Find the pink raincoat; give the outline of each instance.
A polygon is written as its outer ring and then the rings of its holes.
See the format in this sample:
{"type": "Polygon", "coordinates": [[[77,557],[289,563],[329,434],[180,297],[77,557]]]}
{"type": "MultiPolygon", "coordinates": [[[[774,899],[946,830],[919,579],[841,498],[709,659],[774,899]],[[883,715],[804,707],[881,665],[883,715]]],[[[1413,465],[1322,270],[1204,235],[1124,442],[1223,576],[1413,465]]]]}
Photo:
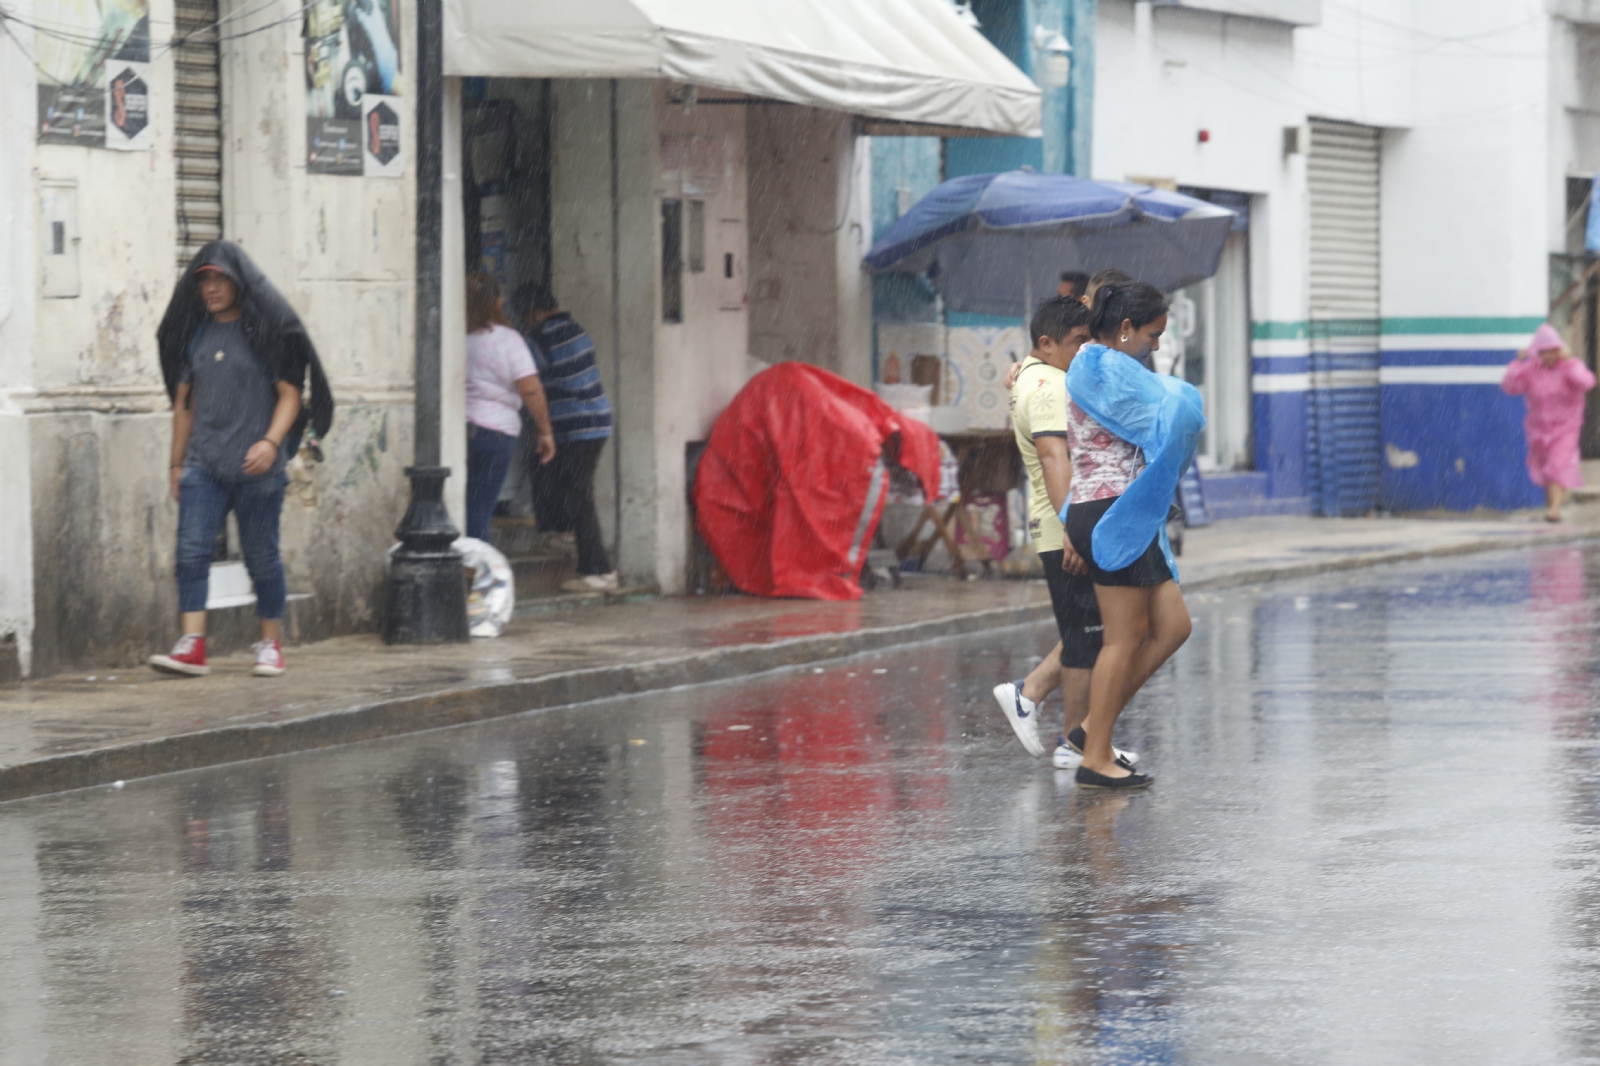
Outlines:
{"type": "Polygon", "coordinates": [[[1583,486],[1578,442],[1585,411],[1585,394],[1596,386],[1596,376],[1577,358],[1562,358],[1552,367],[1546,367],[1538,357],[1538,352],[1565,347],[1554,328],[1541,324],[1529,346],[1529,357],[1511,362],[1502,380],[1502,390],[1511,395],[1523,395],[1526,403],[1524,426],[1528,447],[1527,466],[1531,480],[1542,488],[1554,483],[1569,489],[1583,486]]]}

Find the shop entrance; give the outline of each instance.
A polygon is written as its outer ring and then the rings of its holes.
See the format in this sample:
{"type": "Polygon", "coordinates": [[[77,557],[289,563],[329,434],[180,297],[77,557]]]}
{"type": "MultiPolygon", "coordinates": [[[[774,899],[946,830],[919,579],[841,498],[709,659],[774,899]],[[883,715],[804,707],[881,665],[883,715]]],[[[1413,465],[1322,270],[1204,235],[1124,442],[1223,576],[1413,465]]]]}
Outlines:
{"type": "MultiPolygon", "coordinates": [[[[515,328],[522,329],[521,319],[533,295],[551,290],[551,89],[548,79],[466,79],[463,86],[462,147],[465,259],[469,270],[493,274],[504,294],[507,316],[515,328]]],[[[533,513],[527,451],[534,436],[525,427],[501,493],[501,511],[510,517],[525,518],[533,513]]]]}

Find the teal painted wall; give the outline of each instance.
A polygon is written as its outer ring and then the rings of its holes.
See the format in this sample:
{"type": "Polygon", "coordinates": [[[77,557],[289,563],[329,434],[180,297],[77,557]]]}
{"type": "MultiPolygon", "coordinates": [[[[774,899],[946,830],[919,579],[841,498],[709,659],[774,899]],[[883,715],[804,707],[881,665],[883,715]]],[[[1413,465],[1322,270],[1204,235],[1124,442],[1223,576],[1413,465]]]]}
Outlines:
{"type": "MultiPolygon", "coordinates": [[[[1091,176],[1091,160],[1095,35],[1098,0],[973,0],[972,7],[981,24],[980,31],[1023,72],[1034,75],[1037,55],[1033,43],[1034,27],[1065,34],[1073,49],[1070,83],[1063,89],[1043,89],[1041,104],[1042,138],[947,138],[942,143],[936,138],[874,138],[872,157],[873,220],[874,240],[899,217],[899,189],[910,189],[915,200],[948,178],[1029,167],[1037,171],[1091,176]]],[[[940,308],[931,284],[910,275],[877,276],[873,283],[873,323],[937,321],[940,308]]],[[[946,317],[951,326],[1003,326],[1015,324],[1013,319],[952,313],[946,317]]]]}
{"type": "MultiPolygon", "coordinates": [[[[942,141],[936,137],[873,137],[871,150],[872,238],[875,242],[899,217],[902,189],[911,203],[927,194],[942,181],[942,141]]],[[[940,321],[941,310],[936,291],[925,278],[908,273],[873,276],[872,281],[872,320],[874,325],[940,321]]],[[[877,376],[877,341],[875,328],[873,334],[873,377],[877,376]]]]}

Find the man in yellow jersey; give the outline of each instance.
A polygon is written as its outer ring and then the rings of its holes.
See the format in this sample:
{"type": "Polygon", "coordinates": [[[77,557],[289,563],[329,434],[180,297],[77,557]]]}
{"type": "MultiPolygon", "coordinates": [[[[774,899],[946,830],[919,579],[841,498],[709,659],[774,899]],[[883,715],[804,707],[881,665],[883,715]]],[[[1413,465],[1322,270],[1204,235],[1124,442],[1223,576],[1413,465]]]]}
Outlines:
{"type": "MultiPolygon", "coordinates": [[[[1010,414],[1016,441],[1023,457],[1029,480],[1029,531],[1043,567],[1061,640],[1026,679],[998,685],[993,692],[1002,712],[1025,748],[1035,757],[1045,754],[1038,727],[1039,705],[1057,686],[1062,689],[1064,718],[1062,736],[1052,759],[1057,768],[1074,769],[1081,763],[1082,721],[1088,709],[1090,675],[1101,646],[1102,626],[1095,593],[1081,559],[1066,540],[1059,514],[1070,493],[1071,465],[1067,442],[1067,368],[1080,347],[1089,339],[1089,311],[1076,297],[1058,296],[1041,303],[1029,326],[1035,349],[1021,365],[1010,392],[1010,414]]],[[[1120,750],[1117,754],[1131,765],[1138,756],[1120,750]]]]}

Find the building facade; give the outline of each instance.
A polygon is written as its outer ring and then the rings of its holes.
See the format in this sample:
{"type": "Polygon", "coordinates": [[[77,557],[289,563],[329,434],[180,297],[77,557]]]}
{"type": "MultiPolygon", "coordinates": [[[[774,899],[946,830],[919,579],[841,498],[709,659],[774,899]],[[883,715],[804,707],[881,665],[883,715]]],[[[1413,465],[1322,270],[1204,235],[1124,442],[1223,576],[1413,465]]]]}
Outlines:
{"type": "MultiPolygon", "coordinates": [[[[0,477],[0,631],[13,640],[20,668],[33,675],[134,662],[175,637],[177,624],[172,568],[177,508],[166,488],[171,422],[154,336],[183,262],[205,240],[224,235],[241,243],[298,309],[319,349],[340,405],[323,464],[294,460],[283,518],[283,549],[293,600],[288,624],[298,638],[373,626],[387,545],[405,503],[403,471],[411,452],[415,169],[409,139],[414,28],[398,4],[375,3],[390,38],[356,43],[353,18],[319,42],[296,7],[133,0],[86,24],[76,5],[21,0],[0,44],[5,91],[0,211],[9,213],[0,313],[0,434],[6,439],[0,477]],[[364,176],[356,131],[365,88],[403,132],[386,175],[364,176]],[[329,49],[357,103],[329,105],[335,85],[313,83],[318,48],[329,49]],[[350,137],[346,159],[318,158],[319,110],[350,137]],[[386,71],[368,87],[355,82],[363,51],[381,53],[386,71]]],[[[250,594],[232,531],[213,568],[213,605],[223,609],[250,594]]]]}
{"type": "MultiPolygon", "coordinates": [[[[177,635],[173,548],[177,509],[166,490],[171,411],[160,377],[154,334],[183,262],[205,241],[222,235],[241,244],[297,307],[319,349],[339,406],[321,463],[294,459],[283,522],[291,641],[373,628],[381,616],[385,555],[406,502],[414,423],[416,147],[413,141],[417,6],[390,0],[249,4],[236,0],[127,0],[90,14],[66,0],[22,0],[8,6],[0,48],[0,221],[14,235],[0,259],[0,678],[136,663],[177,635]]],[[[868,133],[945,129],[1027,135],[1039,129],[1039,90],[941,0],[779,0],[767,5],[706,3],[661,26],[630,4],[613,5],[614,27],[568,4],[452,3],[446,9],[443,463],[453,469],[446,500],[460,526],[465,482],[465,272],[489,268],[508,285],[546,284],[593,336],[617,428],[596,484],[606,537],[625,582],[682,592],[692,537],[686,492],[692,461],[718,412],[757,369],[788,358],[817,363],[864,384],[871,379],[870,285],[859,263],[871,240],[868,133]]],[[[252,600],[232,532],[212,567],[213,644],[247,639],[252,600]]]]}
{"type": "MultiPolygon", "coordinates": [[[[1524,472],[1520,401],[1498,391],[1500,372],[1539,322],[1551,314],[1593,367],[1597,285],[1582,240],[1600,140],[1594,133],[1595,5],[1573,1],[1100,0],[1089,4],[975,0],[969,8],[995,45],[1041,81],[1045,104],[1042,140],[947,138],[874,143],[874,228],[879,235],[914,201],[947,177],[1018,166],[1169,187],[1230,207],[1240,215],[1214,278],[1176,294],[1165,346],[1168,368],[1197,384],[1206,398],[1209,423],[1199,454],[1219,513],[1363,514],[1372,511],[1524,507],[1540,500],[1524,472]],[[1071,42],[1073,63],[1067,88],[1045,85],[1037,45],[1059,30],[1071,42]]],[[[906,274],[874,278],[874,321],[899,343],[943,343],[948,354],[999,342],[1005,321],[944,313],[930,284],[906,274]],[[942,324],[944,334],[892,332],[901,323],[942,324]]],[[[1600,419],[1590,418],[1584,448],[1600,456],[1600,419]]],[[[1091,271],[1111,264],[1062,264],[1091,271]]]]}
{"type": "Polygon", "coordinates": [[[1247,285],[1226,314],[1248,324],[1250,341],[1210,351],[1196,379],[1236,443],[1248,388],[1249,463],[1233,445],[1214,452],[1219,468],[1253,466],[1247,491],[1323,514],[1530,506],[1540,498],[1524,474],[1520,402],[1497,389],[1502,369],[1550,310],[1551,254],[1568,251],[1568,175],[1593,174],[1600,160],[1588,154],[1576,54],[1591,33],[1583,5],[1473,2],[1339,3],[1195,0],[1156,4],[1101,0],[1094,170],[1098,178],[1151,180],[1226,193],[1248,211],[1247,285]]]}

